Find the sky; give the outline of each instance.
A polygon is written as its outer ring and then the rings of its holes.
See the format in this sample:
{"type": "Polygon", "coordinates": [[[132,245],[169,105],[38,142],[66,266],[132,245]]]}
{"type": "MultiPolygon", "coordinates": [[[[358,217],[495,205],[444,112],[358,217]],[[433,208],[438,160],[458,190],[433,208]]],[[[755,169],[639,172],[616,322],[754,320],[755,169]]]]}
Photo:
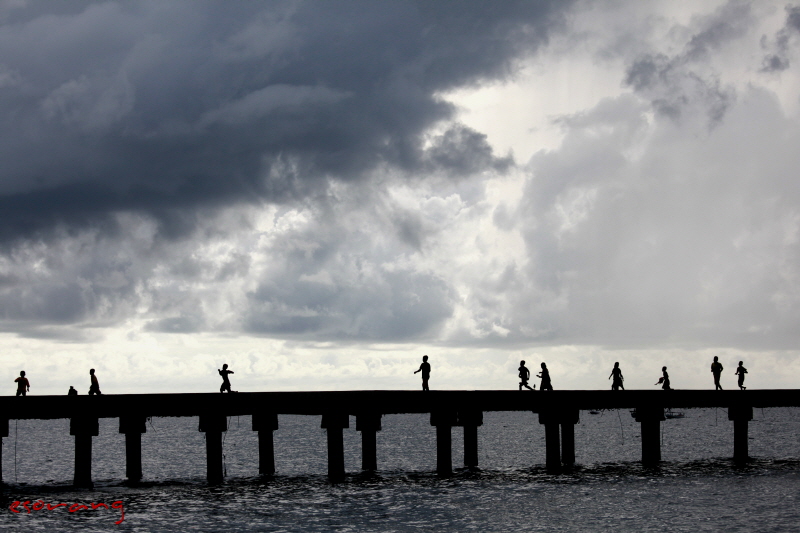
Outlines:
{"type": "Polygon", "coordinates": [[[750,388],[800,388],[800,4],[784,1],[469,1],[233,2],[189,1],[61,2],[0,0],[0,372],[11,395],[20,370],[26,370],[33,394],[65,394],[71,384],[85,395],[93,367],[104,393],[215,392],[222,381],[217,370],[227,362],[235,391],[418,389],[421,356],[430,355],[432,389],[515,389],[520,359],[534,372],[546,361],[555,389],[606,389],[614,362],[619,361],[629,389],[651,389],[667,365],[674,389],[713,388],[710,361],[717,355],[723,364],[722,387],[736,388],[735,367],[743,359],[750,388]]]}

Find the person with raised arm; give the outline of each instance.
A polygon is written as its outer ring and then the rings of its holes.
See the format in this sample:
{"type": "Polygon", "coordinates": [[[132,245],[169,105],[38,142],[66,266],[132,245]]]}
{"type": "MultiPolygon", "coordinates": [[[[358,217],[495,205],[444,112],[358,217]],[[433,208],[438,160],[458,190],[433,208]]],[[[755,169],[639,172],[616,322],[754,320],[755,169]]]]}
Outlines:
{"type": "Polygon", "coordinates": [[[429,389],[428,383],[430,375],[431,366],[428,362],[428,356],[424,354],[423,361],[418,370],[415,371],[414,374],[421,372],[422,374],[422,391],[428,391],[429,389]]]}
{"type": "Polygon", "coordinates": [[[671,390],[669,376],[667,372],[667,367],[663,365],[662,370],[662,377],[657,381],[656,385],[662,384],[662,390],[671,390]]]}
{"type": "Polygon", "coordinates": [[[228,394],[232,392],[231,388],[231,384],[229,380],[229,374],[233,374],[233,371],[227,370],[228,366],[227,364],[223,364],[222,369],[218,369],[218,373],[223,378],[223,382],[220,388],[220,394],[227,390],[228,394]]]}

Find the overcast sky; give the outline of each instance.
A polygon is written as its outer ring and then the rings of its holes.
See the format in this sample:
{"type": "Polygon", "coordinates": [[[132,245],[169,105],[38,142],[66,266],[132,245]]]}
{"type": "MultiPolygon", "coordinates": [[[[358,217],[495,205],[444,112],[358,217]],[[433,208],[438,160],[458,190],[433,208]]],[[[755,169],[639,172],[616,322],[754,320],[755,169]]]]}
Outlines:
{"type": "Polygon", "coordinates": [[[420,356],[431,356],[431,389],[516,388],[519,360],[534,370],[546,360],[555,388],[606,389],[613,362],[620,361],[627,388],[651,388],[666,364],[675,388],[712,388],[709,365],[716,354],[725,366],[722,387],[735,388],[734,368],[744,359],[751,388],[800,388],[800,5],[768,1],[282,2],[126,1],[110,2],[0,0],[0,361],[8,395],[20,370],[27,370],[32,394],[64,394],[71,384],[85,394],[94,367],[104,393],[216,391],[222,363],[231,365],[234,390],[418,389],[420,356]]]}

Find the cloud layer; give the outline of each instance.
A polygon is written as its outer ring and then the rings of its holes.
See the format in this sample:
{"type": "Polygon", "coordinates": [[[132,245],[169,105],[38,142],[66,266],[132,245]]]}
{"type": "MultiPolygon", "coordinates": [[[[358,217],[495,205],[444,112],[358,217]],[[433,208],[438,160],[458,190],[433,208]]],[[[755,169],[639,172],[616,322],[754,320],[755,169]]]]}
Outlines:
{"type": "Polygon", "coordinates": [[[579,384],[590,378],[573,365],[606,365],[623,352],[639,365],[666,352],[682,363],[717,352],[739,358],[751,350],[777,366],[798,360],[800,304],[800,189],[796,177],[800,139],[800,7],[767,2],[705,2],[693,4],[523,2],[183,3],[18,3],[0,7],[0,292],[0,328],[17,336],[20,346],[77,345],[110,352],[135,372],[134,347],[168,346],[179,360],[204,340],[216,346],[236,338],[230,361],[258,372],[325,373],[345,383],[369,375],[387,381],[405,347],[436,346],[453,385],[486,375],[496,380],[527,351],[561,360],[552,366],[579,384]],[[512,123],[549,137],[546,148],[515,145],[514,136],[497,134],[512,123]],[[527,117],[527,93],[559,112],[527,117]],[[469,108],[480,94],[495,95],[483,116],[469,108]],[[388,350],[393,355],[336,356],[349,351],[388,350]],[[582,86],[594,79],[599,89],[595,98],[582,86]],[[487,368],[469,350],[486,350],[487,368]],[[260,353],[258,343],[267,343],[280,354],[260,353]],[[552,87],[552,72],[570,73],[552,87]],[[533,153],[529,161],[515,160],[512,153],[533,153]]]}

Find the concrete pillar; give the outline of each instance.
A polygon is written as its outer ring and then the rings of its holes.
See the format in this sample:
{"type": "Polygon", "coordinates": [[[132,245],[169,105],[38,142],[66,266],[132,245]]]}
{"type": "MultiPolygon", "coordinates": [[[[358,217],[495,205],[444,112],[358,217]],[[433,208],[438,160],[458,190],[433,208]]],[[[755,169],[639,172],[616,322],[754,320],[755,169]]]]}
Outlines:
{"type": "Polygon", "coordinates": [[[642,459],[643,466],[656,466],[661,460],[660,423],[665,420],[664,411],[664,407],[650,406],[644,406],[636,409],[632,415],[641,425],[642,459]]]}
{"type": "Polygon", "coordinates": [[[258,432],[259,466],[259,475],[274,475],[275,471],[274,448],[273,432],[279,428],[278,423],[278,417],[276,413],[262,412],[253,413],[252,420],[252,430],[258,432]]]}
{"type": "Polygon", "coordinates": [[[205,433],[207,458],[207,478],[209,483],[219,483],[223,481],[224,477],[224,472],[222,442],[222,433],[227,431],[227,419],[224,415],[218,414],[208,414],[199,416],[199,431],[205,433]]]}
{"type": "Polygon", "coordinates": [[[575,450],[574,427],[574,423],[562,421],[560,425],[561,429],[561,461],[563,465],[569,467],[575,465],[575,450]]]}
{"type": "Polygon", "coordinates": [[[343,480],[345,476],[343,440],[343,428],[349,428],[349,417],[347,413],[329,413],[322,416],[322,420],[321,427],[327,430],[328,452],[328,475],[330,480],[335,482],[343,480]]]}
{"type": "Polygon", "coordinates": [[[734,462],[744,462],[749,459],[748,438],[748,428],[749,422],[753,417],[753,407],[745,405],[737,405],[728,407],[728,417],[734,424],[734,462]]]}
{"type": "Polygon", "coordinates": [[[361,432],[362,440],[362,470],[369,471],[377,471],[377,445],[376,438],[377,432],[381,430],[381,413],[362,413],[356,415],[356,430],[361,432]]]}
{"type": "Polygon", "coordinates": [[[133,416],[122,416],[119,420],[119,433],[125,434],[126,450],[126,476],[129,481],[134,482],[140,481],[142,477],[141,435],[146,432],[146,417],[135,415],[133,416]]]}
{"type": "Polygon", "coordinates": [[[2,464],[3,466],[2,458],[2,454],[3,444],[2,439],[9,436],[9,420],[5,418],[0,418],[0,485],[3,481],[2,474],[2,464]]]}
{"type": "Polygon", "coordinates": [[[452,473],[452,440],[451,427],[457,424],[457,415],[455,411],[435,411],[431,412],[431,425],[436,427],[437,439],[437,473],[441,475],[448,475],[452,473]]]}
{"type": "Polygon", "coordinates": [[[555,474],[561,472],[562,463],[567,466],[573,465],[575,461],[574,432],[574,426],[579,420],[579,413],[578,409],[567,407],[555,406],[547,408],[540,408],[539,417],[539,423],[545,426],[546,462],[547,472],[555,474]]]}
{"type": "Polygon", "coordinates": [[[92,452],[92,437],[99,435],[99,425],[98,418],[94,417],[78,417],[70,419],[70,435],[75,436],[75,448],[74,479],[73,483],[76,487],[87,488],[93,487],[91,472],[92,452]]]}
{"type": "Polygon", "coordinates": [[[548,473],[556,474],[561,472],[560,440],[559,431],[559,424],[555,422],[544,422],[545,430],[546,458],[546,469],[548,473]]]}
{"type": "Polygon", "coordinates": [[[458,411],[457,424],[464,427],[464,466],[470,468],[477,468],[479,463],[478,458],[478,426],[481,426],[483,421],[483,411],[458,411]]]}

